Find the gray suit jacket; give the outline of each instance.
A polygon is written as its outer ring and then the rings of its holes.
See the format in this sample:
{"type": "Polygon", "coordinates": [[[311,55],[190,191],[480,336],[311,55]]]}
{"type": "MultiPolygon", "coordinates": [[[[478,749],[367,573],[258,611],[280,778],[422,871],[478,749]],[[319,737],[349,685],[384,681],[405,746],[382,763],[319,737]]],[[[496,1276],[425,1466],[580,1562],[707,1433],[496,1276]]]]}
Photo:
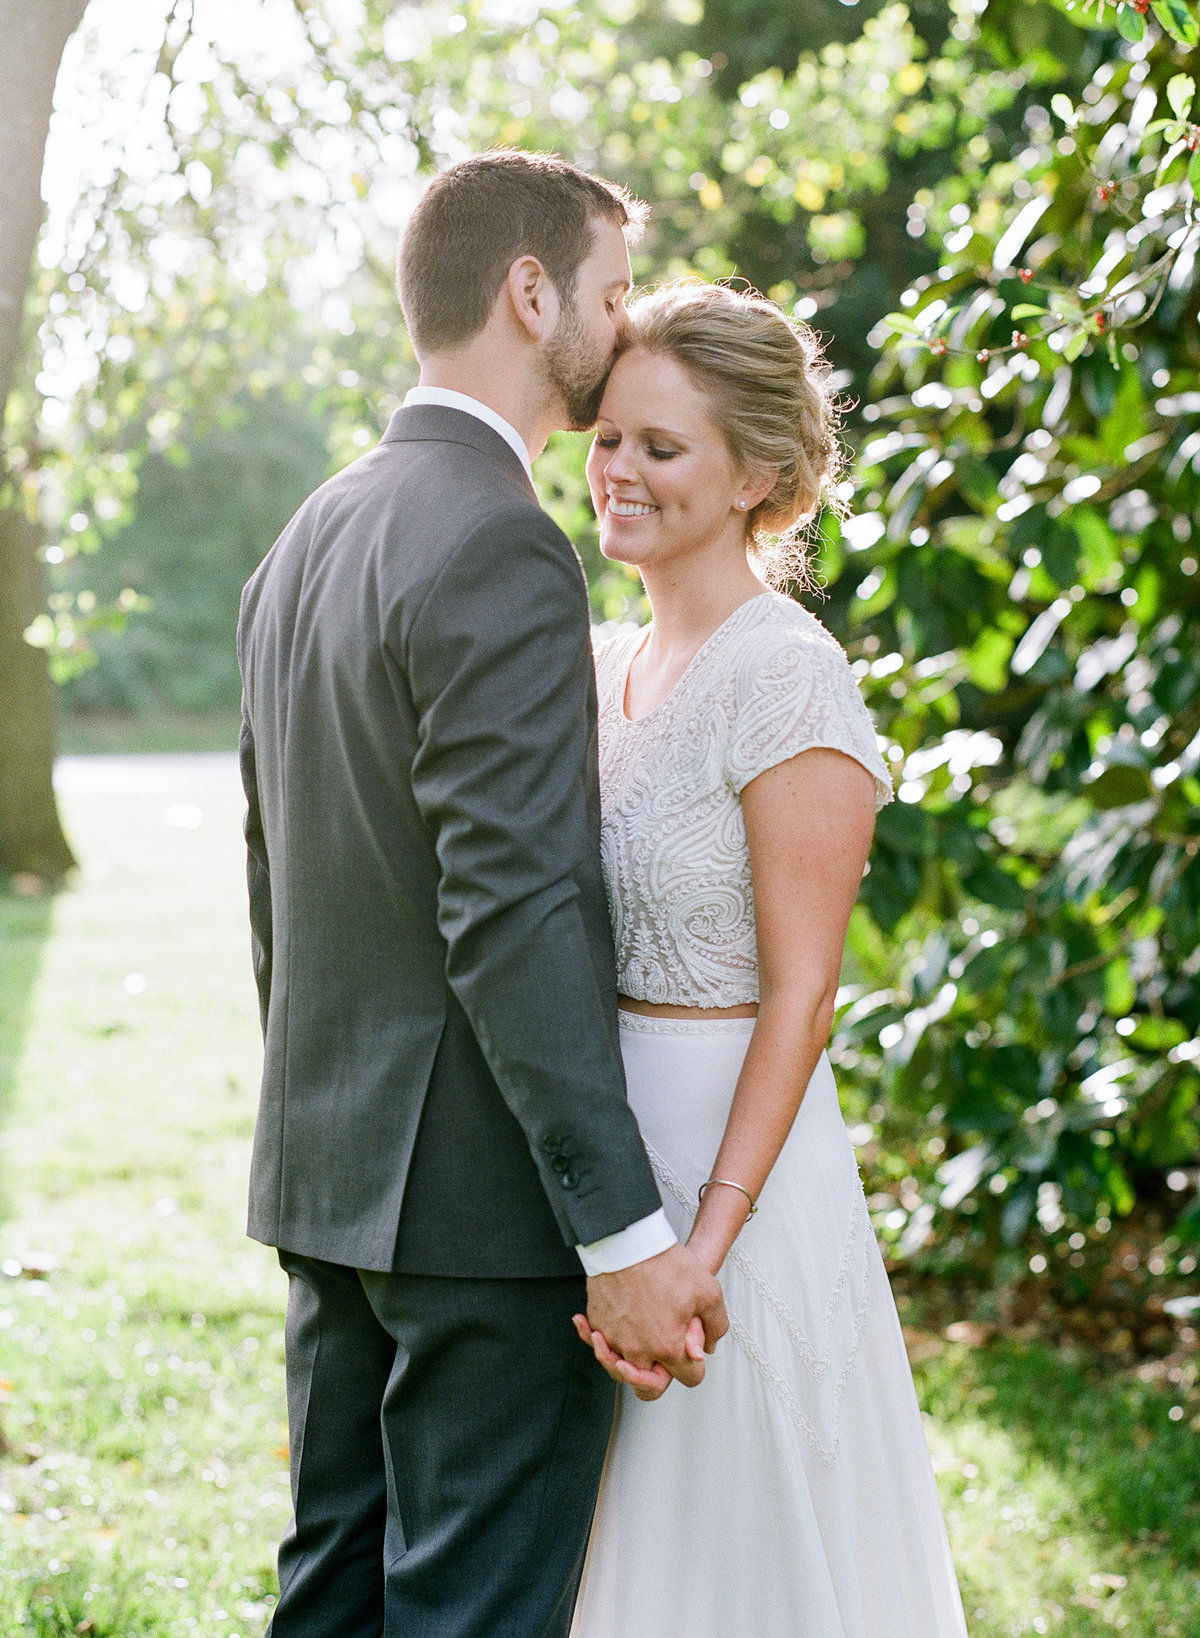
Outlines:
{"type": "Polygon", "coordinates": [[[245,693],[242,747],[253,949],[265,1038],[265,1063],[252,1166],[249,1234],[273,1246],[362,1268],[487,1278],[580,1272],[573,1250],[655,1211],[661,1203],[625,1093],[616,1028],[614,960],[600,864],[595,702],[584,578],[569,541],[540,509],[516,455],[490,427],[458,410],[423,405],[397,411],[378,447],[323,486],[302,506],[244,590],[238,637],[245,693]]]}

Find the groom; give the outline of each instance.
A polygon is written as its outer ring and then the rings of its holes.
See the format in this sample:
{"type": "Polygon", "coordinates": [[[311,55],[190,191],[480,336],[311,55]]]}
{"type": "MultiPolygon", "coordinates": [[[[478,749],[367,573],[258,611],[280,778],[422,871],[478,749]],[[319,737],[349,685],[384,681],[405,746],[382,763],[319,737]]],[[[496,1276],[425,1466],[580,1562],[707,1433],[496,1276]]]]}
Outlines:
{"type": "Polygon", "coordinates": [[[553,158],[507,151],[478,155],[438,176],[418,204],[400,247],[400,295],[422,376],[375,449],[308,499],[246,587],[238,633],[245,697],[242,743],[254,957],[265,1037],[265,1065],[252,1168],[249,1233],[276,1248],[291,1283],[285,1332],[294,1520],[282,1546],[273,1638],[565,1638],[612,1416],[612,1384],[577,1339],[570,1318],[581,1307],[620,1355],[694,1385],[704,1373],[684,1337],[698,1314],[710,1348],[727,1327],[718,1285],[671,1232],[626,1099],[616,1030],[614,962],[599,860],[596,725],[585,584],[571,544],[536,504],[529,467],[553,429],[589,427],[619,340],[630,277],[626,238],[645,212],[628,195],[553,158]]]}

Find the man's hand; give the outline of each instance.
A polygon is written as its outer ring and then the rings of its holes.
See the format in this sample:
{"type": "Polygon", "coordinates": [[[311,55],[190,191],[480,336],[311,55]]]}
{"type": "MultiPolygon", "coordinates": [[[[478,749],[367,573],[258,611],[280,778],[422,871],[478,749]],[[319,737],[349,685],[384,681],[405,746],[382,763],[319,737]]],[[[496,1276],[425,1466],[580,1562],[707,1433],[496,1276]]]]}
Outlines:
{"type": "MultiPolygon", "coordinates": [[[[657,1400],[670,1384],[673,1379],[663,1365],[657,1363],[646,1369],[634,1365],[614,1353],[601,1332],[592,1330],[584,1314],[575,1314],[574,1323],[581,1340],[592,1349],[599,1363],[615,1381],[629,1385],[637,1397],[645,1401],[657,1400]]],[[[695,1316],[688,1327],[685,1344],[689,1358],[702,1363],[705,1350],[705,1334],[702,1321],[695,1316]]]]}
{"type": "Polygon", "coordinates": [[[588,1309],[586,1321],[576,1321],[581,1338],[592,1345],[601,1364],[615,1380],[629,1383],[641,1398],[658,1398],[673,1378],[687,1386],[696,1386],[704,1377],[704,1352],[711,1353],[729,1326],[719,1282],[686,1246],[679,1245],[617,1273],[593,1276],[588,1279],[588,1309]]]}

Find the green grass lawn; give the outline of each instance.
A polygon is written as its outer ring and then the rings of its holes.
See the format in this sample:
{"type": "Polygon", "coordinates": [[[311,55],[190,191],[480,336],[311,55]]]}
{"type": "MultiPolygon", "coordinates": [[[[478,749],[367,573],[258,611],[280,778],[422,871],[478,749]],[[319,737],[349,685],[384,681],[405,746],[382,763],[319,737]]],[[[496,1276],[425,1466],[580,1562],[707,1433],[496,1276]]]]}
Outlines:
{"type": "MultiPolygon", "coordinates": [[[[0,896],[0,1417],[7,1450],[0,1458],[0,1634],[240,1638],[261,1632],[270,1609],[275,1543],[288,1515],[281,1334],[284,1282],[271,1253],[246,1241],[241,1230],[259,1048],[244,923],[239,795],[230,758],[194,757],[80,760],[64,766],[64,812],[83,867],[77,884],[51,904],[0,896]]],[[[916,1368],[974,1638],[1053,1632],[1075,1638],[1124,1631],[1132,1638],[1200,1638],[1200,1462],[1191,1409],[1172,1419],[1188,1385],[1004,1340],[976,1349],[927,1339],[916,1368]]]]}

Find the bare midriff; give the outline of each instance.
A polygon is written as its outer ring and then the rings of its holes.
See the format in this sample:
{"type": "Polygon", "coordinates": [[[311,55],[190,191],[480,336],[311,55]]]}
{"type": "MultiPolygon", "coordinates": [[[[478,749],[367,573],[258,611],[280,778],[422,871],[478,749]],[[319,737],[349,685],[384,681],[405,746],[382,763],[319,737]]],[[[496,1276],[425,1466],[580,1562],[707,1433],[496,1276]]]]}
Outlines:
{"type": "Polygon", "coordinates": [[[755,1018],[758,1013],[758,1003],[751,1002],[730,1007],[703,1008],[691,1006],[652,1003],[622,995],[617,996],[620,1010],[649,1017],[707,1020],[725,1018],[755,1018]]]}

